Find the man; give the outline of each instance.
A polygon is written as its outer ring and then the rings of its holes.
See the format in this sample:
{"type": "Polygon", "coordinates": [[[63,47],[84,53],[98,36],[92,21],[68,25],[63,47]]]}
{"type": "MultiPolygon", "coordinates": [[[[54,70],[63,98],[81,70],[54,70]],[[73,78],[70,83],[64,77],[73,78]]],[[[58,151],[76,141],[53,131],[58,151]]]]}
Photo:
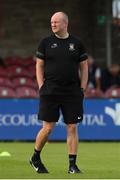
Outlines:
{"type": "Polygon", "coordinates": [[[86,89],[88,74],[87,55],[81,42],[75,37],[69,34],[67,30],[68,26],[68,17],[65,13],[61,12],[57,12],[52,16],[51,21],[51,26],[53,33],[52,35],[42,40],[38,48],[36,55],[36,76],[40,91],[40,102],[39,119],[43,120],[43,127],[38,133],[36,138],[35,147],[34,153],[30,161],[31,164],[38,173],[48,173],[48,171],[42,162],[40,155],[43,148],[45,144],[48,139],[48,137],[59,118],[59,109],[61,109],[67,129],[67,142],[69,158],[69,166],[68,173],[81,173],[80,169],[77,167],[76,162],[78,142],[77,123],[82,121],[83,111],[83,104],[84,90],[86,89]],[[80,83],[79,73],[81,77],[81,81],[80,83]]]}

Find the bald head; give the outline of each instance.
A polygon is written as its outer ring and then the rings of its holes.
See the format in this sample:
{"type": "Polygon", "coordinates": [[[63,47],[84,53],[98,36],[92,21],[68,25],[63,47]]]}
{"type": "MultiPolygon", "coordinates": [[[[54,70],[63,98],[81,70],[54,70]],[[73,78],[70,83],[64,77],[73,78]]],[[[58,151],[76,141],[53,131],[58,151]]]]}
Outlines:
{"type": "Polygon", "coordinates": [[[59,18],[66,22],[67,24],[68,22],[68,17],[66,13],[62,12],[57,12],[53,14],[52,18],[59,18]]]}
{"type": "Polygon", "coordinates": [[[51,25],[52,31],[56,34],[61,35],[61,34],[65,35],[67,33],[68,23],[68,18],[67,14],[66,14],[63,12],[56,12],[56,14],[55,12],[51,18],[51,25]]]}

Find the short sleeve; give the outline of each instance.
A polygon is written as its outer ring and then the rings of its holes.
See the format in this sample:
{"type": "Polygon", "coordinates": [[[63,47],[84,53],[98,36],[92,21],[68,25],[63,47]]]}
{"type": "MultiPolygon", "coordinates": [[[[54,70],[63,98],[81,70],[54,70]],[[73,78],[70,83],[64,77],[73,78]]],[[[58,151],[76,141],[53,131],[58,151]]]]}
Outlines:
{"type": "Polygon", "coordinates": [[[88,56],[84,46],[80,41],[79,44],[79,60],[80,62],[88,59],[88,56]]]}
{"type": "Polygon", "coordinates": [[[45,43],[44,38],[39,44],[38,48],[36,52],[36,57],[44,60],[45,58],[45,43]]]}

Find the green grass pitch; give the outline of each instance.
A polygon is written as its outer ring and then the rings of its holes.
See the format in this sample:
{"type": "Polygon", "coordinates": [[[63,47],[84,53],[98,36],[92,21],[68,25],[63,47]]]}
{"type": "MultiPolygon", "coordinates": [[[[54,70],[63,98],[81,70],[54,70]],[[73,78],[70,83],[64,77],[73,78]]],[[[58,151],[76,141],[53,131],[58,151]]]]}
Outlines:
{"type": "Polygon", "coordinates": [[[7,152],[11,153],[11,157],[0,157],[0,179],[96,179],[120,179],[120,143],[118,142],[98,142],[100,143],[92,142],[80,142],[79,145],[77,163],[83,172],[83,174],[69,174],[67,173],[68,169],[68,159],[66,143],[53,143],[51,142],[46,144],[42,153],[42,158],[44,162],[50,173],[48,174],[40,174],[36,173],[29,163],[29,159],[32,154],[34,147],[34,143],[20,142],[0,142],[0,153],[4,151],[9,151],[7,152]]]}

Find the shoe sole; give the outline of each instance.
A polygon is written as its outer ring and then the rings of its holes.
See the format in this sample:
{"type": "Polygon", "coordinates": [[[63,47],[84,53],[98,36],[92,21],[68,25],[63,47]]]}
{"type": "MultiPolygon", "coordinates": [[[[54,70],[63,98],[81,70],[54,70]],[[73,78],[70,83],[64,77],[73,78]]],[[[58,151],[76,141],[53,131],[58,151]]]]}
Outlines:
{"type": "Polygon", "coordinates": [[[77,174],[81,173],[82,175],[82,171],[78,172],[74,171],[68,171],[69,174],[77,174]]]}

